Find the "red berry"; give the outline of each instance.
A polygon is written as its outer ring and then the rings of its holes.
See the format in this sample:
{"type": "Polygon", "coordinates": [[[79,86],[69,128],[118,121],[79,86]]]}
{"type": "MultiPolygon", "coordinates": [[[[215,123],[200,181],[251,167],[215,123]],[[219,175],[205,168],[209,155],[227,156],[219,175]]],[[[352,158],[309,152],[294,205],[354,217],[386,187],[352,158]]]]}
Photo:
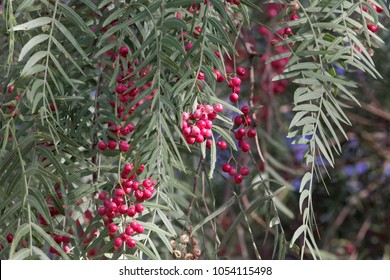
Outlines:
{"type": "Polygon", "coordinates": [[[240,115],[236,116],[234,119],[234,123],[237,125],[241,125],[243,121],[242,116],[240,115]]]}
{"type": "Polygon", "coordinates": [[[114,233],[118,230],[118,226],[115,224],[110,224],[108,228],[110,230],[108,231],[114,233]]]}
{"type": "Polygon", "coordinates": [[[237,75],[242,77],[245,76],[246,72],[246,69],[242,67],[238,67],[236,71],[237,75]]]}
{"type": "Polygon", "coordinates": [[[98,146],[99,150],[106,150],[107,148],[107,144],[103,141],[99,141],[98,146]]]}
{"type": "Polygon", "coordinates": [[[128,238],[127,236],[127,239],[135,233],[135,230],[130,226],[128,226],[125,230],[125,234],[129,236],[128,238]]]}
{"type": "Polygon", "coordinates": [[[151,181],[148,177],[148,179],[146,179],[142,181],[142,185],[146,188],[150,188],[152,185],[151,181]]]}
{"type": "Polygon", "coordinates": [[[132,171],[133,167],[131,164],[127,163],[126,163],[123,169],[124,172],[126,173],[130,173],[132,171]]]}
{"type": "Polygon", "coordinates": [[[116,215],[116,213],[114,211],[108,210],[106,208],[106,214],[104,214],[108,217],[106,218],[113,219],[116,215]]]}
{"type": "Polygon", "coordinates": [[[225,172],[229,172],[231,168],[231,166],[227,163],[225,164],[223,164],[222,167],[222,171],[225,172]]]}
{"type": "Polygon", "coordinates": [[[223,111],[223,105],[218,103],[216,105],[215,103],[213,107],[215,112],[219,113],[223,111]]]}
{"type": "Polygon", "coordinates": [[[247,133],[247,136],[250,138],[255,138],[256,136],[256,130],[254,129],[249,129],[247,133]]]}
{"type": "Polygon", "coordinates": [[[200,128],[196,126],[193,126],[191,130],[191,134],[192,136],[196,136],[200,134],[200,128]]]}
{"type": "Polygon", "coordinates": [[[144,170],[145,166],[143,164],[141,165],[140,166],[137,171],[137,173],[142,173],[144,170]]]}
{"type": "Polygon", "coordinates": [[[15,87],[14,85],[10,85],[9,87],[8,85],[7,91],[10,95],[13,91],[15,87]]]}
{"type": "Polygon", "coordinates": [[[195,141],[198,143],[203,143],[205,139],[203,135],[200,134],[195,137],[195,141]]]}
{"type": "Polygon", "coordinates": [[[227,143],[224,141],[219,141],[218,140],[217,145],[220,150],[226,150],[228,147],[227,143]]]}
{"type": "Polygon", "coordinates": [[[234,181],[236,184],[240,184],[243,180],[243,176],[240,174],[236,174],[234,177],[234,181]]]}
{"type": "Polygon", "coordinates": [[[298,20],[299,18],[299,16],[295,13],[294,13],[290,16],[290,20],[298,20]]]}
{"type": "Polygon", "coordinates": [[[118,208],[117,204],[116,203],[111,201],[111,202],[108,203],[108,206],[107,206],[110,211],[114,211],[115,212],[118,208]]]}
{"type": "Polygon", "coordinates": [[[108,148],[112,150],[116,149],[117,145],[117,142],[114,140],[109,140],[108,143],[108,148]]]}
{"type": "Polygon", "coordinates": [[[135,229],[136,232],[139,233],[143,233],[144,231],[144,227],[142,225],[138,224],[138,225],[135,229]]]}
{"type": "Polygon", "coordinates": [[[247,176],[250,172],[249,168],[245,166],[242,166],[240,170],[240,174],[243,176],[247,176]]]}
{"type": "Polygon", "coordinates": [[[144,194],[142,190],[141,189],[137,189],[134,193],[134,197],[135,196],[137,200],[142,200],[144,194]]]}
{"type": "Polygon", "coordinates": [[[250,126],[252,122],[252,120],[247,114],[245,117],[245,118],[244,122],[243,120],[244,126],[250,126]]]}
{"type": "Polygon", "coordinates": [[[143,199],[147,199],[151,198],[154,192],[153,189],[149,188],[150,189],[146,189],[143,191],[143,195],[142,197],[143,199]]]}
{"type": "Polygon", "coordinates": [[[380,7],[381,6],[374,5],[375,7],[376,12],[381,13],[385,10],[380,7]]]}
{"type": "Polygon", "coordinates": [[[212,145],[212,141],[213,140],[209,139],[207,140],[206,141],[206,148],[211,149],[212,145]]]}
{"type": "Polygon", "coordinates": [[[206,124],[206,128],[210,128],[212,127],[212,122],[211,121],[217,118],[217,114],[214,112],[210,113],[207,115],[207,116],[209,120],[208,120],[211,124],[210,126],[207,126],[206,124]]]}
{"type": "Polygon", "coordinates": [[[69,253],[70,251],[70,247],[66,245],[64,247],[64,251],[65,253],[69,253]]]}
{"type": "Polygon", "coordinates": [[[14,238],[15,237],[11,234],[7,234],[6,238],[8,243],[12,243],[14,238]]]}
{"type": "Polygon", "coordinates": [[[207,105],[204,106],[204,111],[206,114],[210,114],[214,112],[214,110],[213,106],[207,104],[207,105]]]}
{"type": "Polygon", "coordinates": [[[128,207],[125,205],[121,205],[119,208],[119,213],[122,214],[126,214],[128,210],[128,207]]]}
{"type": "Polygon", "coordinates": [[[192,48],[193,44],[194,43],[190,42],[186,44],[185,47],[185,51],[187,51],[187,52],[192,48]]]}
{"type": "Polygon", "coordinates": [[[379,26],[378,25],[376,26],[372,23],[371,23],[367,25],[368,29],[373,32],[375,33],[376,32],[379,30],[379,26]]]}
{"type": "Polygon", "coordinates": [[[106,208],[102,206],[103,207],[99,207],[98,210],[99,215],[104,216],[106,213],[106,208]]]}
{"type": "Polygon", "coordinates": [[[245,105],[245,107],[244,105],[241,109],[241,112],[245,115],[249,114],[250,112],[250,108],[249,107],[245,105]]]}
{"type": "Polygon", "coordinates": [[[121,46],[119,52],[121,56],[126,57],[129,51],[127,47],[125,46],[121,46]]]}
{"type": "Polygon", "coordinates": [[[229,99],[232,103],[236,103],[238,101],[239,97],[240,96],[236,93],[232,93],[229,97],[229,99]]]}
{"type": "Polygon", "coordinates": [[[209,129],[204,128],[204,129],[201,130],[201,134],[202,134],[204,138],[210,138],[212,135],[212,131],[209,129]]]}
{"type": "Polygon", "coordinates": [[[142,213],[144,210],[144,206],[141,204],[136,204],[135,207],[136,212],[138,213],[142,213]]]}
{"type": "Polygon", "coordinates": [[[292,33],[292,29],[290,27],[286,27],[284,30],[284,34],[287,35],[291,35],[292,33]]]}
{"type": "Polygon", "coordinates": [[[127,152],[129,150],[130,146],[126,141],[121,140],[119,146],[120,151],[123,152],[127,152]]]}
{"type": "Polygon", "coordinates": [[[118,84],[115,90],[116,92],[117,93],[121,95],[126,92],[127,88],[127,87],[121,84],[118,84]]]}
{"type": "Polygon", "coordinates": [[[130,238],[126,240],[126,245],[130,248],[134,248],[136,245],[136,241],[134,239],[130,238]]]}
{"type": "Polygon", "coordinates": [[[238,129],[235,133],[235,138],[238,140],[242,139],[244,137],[246,133],[245,129],[243,128],[238,129]]]}
{"type": "Polygon", "coordinates": [[[218,81],[219,83],[224,81],[225,79],[225,77],[218,71],[220,70],[215,69],[214,72],[216,79],[217,83],[218,81]]]}
{"type": "Polygon", "coordinates": [[[197,127],[201,129],[204,128],[205,128],[206,124],[204,120],[199,120],[196,125],[197,125],[197,127]]]}
{"type": "Polygon", "coordinates": [[[195,137],[193,137],[189,136],[191,137],[186,137],[186,142],[189,144],[194,144],[195,142],[195,137]]]}
{"type": "Polygon", "coordinates": [[[122,246],[123,242],[123,241],[120,237],[116,237],[118,238],[115,238],[114,242],[114,246],[117,247],[118,247],[122,246]]]}
{"type": "Polygon", "coordinates": [[[237,172],[236,168],[232,167],[231,167],[228,173],[229,173],[230,176],[233,176],[237,174],[237,172]]]}
{"type": "Polygon", "coordinates": [[[136,211],[135,206],[130,206],[128,209],[127,214],[129,217],[133,217],[135,216],[137,212],[136,211]]]}
{"type": "Polygon", "coordinates": [[[244,152],[248,152],[250,150],[250,146],[246,141],[243,141],[242,145],[241,143],[241,150],[244,152]]]}
{"type": "Polygon", "coordinates": [[[232,93],[235,93],[239,95],[241,92],[241,88],[239,87],[235,87],[232,89],[232,93]]]}
{"type": "Polygon", "coordinates": [[[230,82],[233,87],[239,87],[241,83],[241,79],[239,77],[236,77],[232,78],[230,82]]]}
{"type": "Polygon", "coordinates": [[[55,107],[54,103],[50,103],[49,106],[51,111],[54,112],[56,111],[56,107],[55,107]]]}
{"type": "Polygon", "coordinates": [[[104,201],[106,198],[106,193],[105,192],[101,192],[100,194],[99,192],[98,199],[104,201]]]}
{"type": "Polygon", "coordinates": [[[118,189],[120,188],[116,189],[115,190],[115,196],[123,196],[124,194],[124,193],[123,189],[118,189]]]}
{"type": "Polygon", "coordinates": [[[199,72],[198,76],[197,76],[199,80],[204,80],[205,76],[205,74],[201,72],[199,72]]]}

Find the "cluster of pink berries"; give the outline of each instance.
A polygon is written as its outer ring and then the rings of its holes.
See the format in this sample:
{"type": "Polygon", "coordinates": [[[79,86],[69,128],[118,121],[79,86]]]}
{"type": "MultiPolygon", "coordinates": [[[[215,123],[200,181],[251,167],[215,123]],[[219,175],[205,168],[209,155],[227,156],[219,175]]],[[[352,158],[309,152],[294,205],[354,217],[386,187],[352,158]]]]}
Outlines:
{"type": "Polygon", "coordinates": [[[238,173],[238,171],[237,168],[232,166],[228,163],[226,163],[222,165],[222,171],[230,175],[231,176],[233,176],[233,179],[234,183],[239,184],[243,181],[244,177],[248,175],[250,172],[249,168],[246,166],[241,166],[241,167],[238,173]]]}
{"type": "Polygon", "coordinates": [[[196,110],[190,114],[183,112],[182,117],[182,132],[188,144],[202,143],[213,135],[211,129],[213,125],[212,121],[217,118],[217,113],[221,113],[224,107],[220,104],[215,104],[214,106],[208,105],[198,105],[196,110]]]}
{"type": "Polygon", "coordinates": [[[237,115],[234,119],[234,123],[237,128],[234,134],[235,139],[238,140],[238,147],[244,152],[248,152],[251,148],[249,143],[248,143],[246,139],[249,138],[255,138],[256,136],[256,131],[254,128],[250,128],[251,124],[252,124],[252,120],[249,115],[250,111],[249,107],[245,105],[241,109],[241,110],[243,114],[241,115],[237,115]]]}
{"type": "MultiPolygon", "coordinates": [[[[47,231],[48,234],[51,235],[56,243],[63,248],[64,253],[69,253],[71,250],[69,244],[71,242],[71,238],[68,236],[56,234],[52,232],[47,231]]],[[[52,217],[52,220],[55,220],[55,217],[61,214],[60,210],[56,208],[54,202],[50,197],[46,197],[45,200],[48,206],[50,214],[50,217],[52,217]]],[[[60,190],[60,185],[56,184],[54,188],[56,192],[56,195],[59,201],[62,201],[63,197],[63,195],[61,191],[60,190]]],[[[43,226],[48,226],[47,222],[41,214],[40,215],[39,213],[38,218],[39,223],[43,226]]],[[[60,254],[54,247],[50,246],[49,251],[51,253],[56,255],[60,255],[60,254]]],[[[67,234],[72,235],[72,230],[69,230],[67,234]]],[[[65,190],[67,189],[66,185],[65,187],[64,185],[65,190]]],[[[65,209],[65,205],[63,205],[64,210],[65,209]]],[[[45,143],[43,143],[47,145],[49,144],[45,143]]]]}
{"type": "MultiPolygon", "coordinates": [[[[367,28],[374,33],[378,31],[379,29],[379,25],[375,25],[375,24],[371,22],[367,24],[367,28]]],[[[382,13],[384,11],[381,7],[376,5],[373,3],[369,1],[368,4],[372,6],[377,13],[382,13]]],[[[361,6],[363,11],[368,12],[368,9],[366,5],[363,5],[361,6]]]]}
{"type": "MultiPolygon", "coordinates": [[[[111,56],[114,61],[119,61],[122,73],[117,76],[117,84],[114,93],[118,95],[118,104],[115,103],[113,99],[109,100],[111,106],[117,110],[116,113],[122,124],[127,120],[128,116],[134,112],[134,110],[145,102],[151,100],[156,92],[154,91],[144,99],[137,102],[130,110],[125,112],[126,105],[135,99],[139,93],[148,88],[153,84],[150,82],[140,87],[135,87],[135,80],[139,77],[145,77],[148,73],[147,69],[140,70],[139,73],[135,73],[132,66],[138,66],[138,61],[134,61],[133,65],[126,59],[129,53],[129,49],[125,46],[121,46],[118,52],[114,53],[108,52],[106,53],[111,56]],[[128,62],[125,68],[122,61],[128,62]],[[119,55],[122,59],[117,60],[119,55]]],[[[133,130],[134,132],[135,127],[132,123],[120,125],[109,122],[108,127],[109,131],[116,136],[117,139],[111,139],[106,142],[102,140],[98,142],[98,148],[102,151],[107,149],[114,150],[118,147],[120,151],[125,153],[129,151],[131,145],[125,140],[120,138],[127,138],[133,130]]]]}
{"type": "Polygon", "coordinates": [[[144,229],[142,225],[135,221],[136,214],[140,215],[144,210],[144,206],[140,203],[149,199],[153,196],[155,189],[156,181],[149,178],[142,180],[141,183],[136,180],[138,175],[144,170],[144,166],[142,165],[138,168],[137,172],[133,172],[134,164],[128,163],[124,165],[121,175],[121,184],[113,190],[113,194],[110,196],[104,192],[99,193],[98,197],[104,204],[98,208],[99,215],[103,217],[104,225],[108,229],[110,238],[114,238],[114,245],[117,250],[122,244],[126,244],[127,247],[132,248],[136,247],[136,242],[133,238],[133,235],[137,233],[143,233],[144,229]],[[119,225],[113,220],[118,217],[128,217],[133,219],[130,223],[119,225]]]}

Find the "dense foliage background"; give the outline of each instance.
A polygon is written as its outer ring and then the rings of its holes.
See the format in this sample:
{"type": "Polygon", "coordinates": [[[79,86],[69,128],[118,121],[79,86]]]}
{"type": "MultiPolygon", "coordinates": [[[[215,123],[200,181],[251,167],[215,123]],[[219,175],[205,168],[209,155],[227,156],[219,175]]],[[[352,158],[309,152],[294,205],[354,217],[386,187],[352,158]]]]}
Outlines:
{"type": "Polygon", "coordinates": [[[187,0],[21,1],[2,0],[0,9],[0,259],[244,259],[390,259],[390,162],[389,69],[388,3],[384,1],[342,0],[314,1],[279,1],[272,3],[263,1],[187,0]]]}

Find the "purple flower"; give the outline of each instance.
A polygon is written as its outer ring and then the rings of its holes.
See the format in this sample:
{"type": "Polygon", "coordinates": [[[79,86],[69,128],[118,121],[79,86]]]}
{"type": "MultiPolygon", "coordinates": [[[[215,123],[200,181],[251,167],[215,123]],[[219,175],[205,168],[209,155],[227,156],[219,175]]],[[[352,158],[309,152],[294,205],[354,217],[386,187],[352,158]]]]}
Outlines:
{"type": "Polygon", "coordinates": [[[299,192],[301,182],[301,178],[295,178],[291,184],[293,188],[293,191],[298,192],[299,192]]]}
{"type": "Polygon", "coordinates": [[[344,175],[348,177],[352,177],[352,176],[356,175],[356,171],[355,166],[351,165],[345,165],[343,171],[344,175]]]}
{"type": "Polygon", "coordinates": [[[369,167],[369,163],[364,161],[362,162],[358,162],[355,166],[356,173],[359,175],[365,174],[368,171],[369,167]]]}

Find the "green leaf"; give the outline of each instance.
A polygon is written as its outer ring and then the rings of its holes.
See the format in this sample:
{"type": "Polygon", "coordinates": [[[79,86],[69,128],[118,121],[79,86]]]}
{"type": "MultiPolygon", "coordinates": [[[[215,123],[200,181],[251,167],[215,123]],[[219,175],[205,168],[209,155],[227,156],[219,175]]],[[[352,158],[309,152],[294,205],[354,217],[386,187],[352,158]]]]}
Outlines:
{"type": "Polygon", "coordinates": [[[170,17],[172,18],[165,19],[162,27],[168,30],[168,31],[178,29],[183,29],[184,31],[187,30],[187,26],[184,20],[174,17],[170,17]]]}
{"type": "Polygon", "coordinates": [[[15,253],[16,247],[19,243],[20,240],[29,232],[31,228],[29,224],[25,223],[23,224],[18,226],[18,227],[14,235],[13,241],[11,245],[9,258],[12,259],[15,253]]]}
{"type": "Polygon", "coordinates": [[[20,52],[19,56],[18,61],[21,61],[30,50],[39,44],[47,40],[50,36],[46,34],[40,34],[30,39],[23,47],[20,52]]]}
{"type": "Polygon", "coordinates": [[[102,16],[102,14],[98,8],[92,0],[81,0],[79,1],[83,3],[87,6],[93,11],[100,16],[102,16]]]}
{"type": "Polygon", "coordinates": [[[136,248],[141,251],[146,255],[152,260],[159,260],[160,258],[154,254],[151,250],[139,241],[137,241],[136,244],[136,248]]]}
{"type": "Polygon", "coordinates": [[[262,12],[262,11],[259,6],[258,6],[255,4],[250,0],[240,0],[241,3],[247,6],[251,9],[257,12],[262,12]]]}
{"type": "Polygon", "coordinates": [[[60,2],[59,1],[58,6],[59,8],[67,18],[71,21],[84,32],[91,36],[91,37],[96,38],[96,36],[92,31],[87,25],[81,17],[71,8],[67,5],[64,4],[60,2]]]}
{"type": "Polygon", "coordinates": [[[60,22],[57,20],[56,19],[54,23],[61,32],[75,48],[82,56],[86,61],[89,61],[89,59],[87,55],[81,47],[77,41],[67,28],[60,22]]]}
{"type": "Polygon", "coordinates": [[[215,142],[214,135],[212,135],[212,142],[210,152],[210,168],[208,176],[210,180],[211,178],[212,180],[214,172],[215,168],[215,164],[217,159],[216,156],[216,146],[215,142]]]}
{"type": "Polygon", "coordinates": [[[24,67],[21,72],[21,76],[28,76],[37,73],[37,71],[42,69],[43,65],[37,65],[40,68],[34,68],[39,61],[45,57],[47,56],[47,51],[39,51],[35,53],[34,53],[26,63],[24,67]]]}
{"type": "Polygon", "coordinates": [[[303,224],[295,231],[290,243],[290,247],[292,247],[295,243],[295,242],[302,234],[308,230],[308,228],[306,224],[303,224]]]}
{"type": "Polygon", "coordinates": [[[17,25],[13,27],[12,26],[12,31],[30,30],[35,28],[40,27],[44,25],[50,24],[52,22],[52,18],[46,17],[42,17],[40,18],[34,19],[27,22],[23,24],[17,25]]]}
{"type": "Polygon", "coordinates": [[[34,2],[34,0],[25,0],[20,4],[19,4],[15,12],[15,18],[16,18],[26,9],[31,6],[34,2]]]}

